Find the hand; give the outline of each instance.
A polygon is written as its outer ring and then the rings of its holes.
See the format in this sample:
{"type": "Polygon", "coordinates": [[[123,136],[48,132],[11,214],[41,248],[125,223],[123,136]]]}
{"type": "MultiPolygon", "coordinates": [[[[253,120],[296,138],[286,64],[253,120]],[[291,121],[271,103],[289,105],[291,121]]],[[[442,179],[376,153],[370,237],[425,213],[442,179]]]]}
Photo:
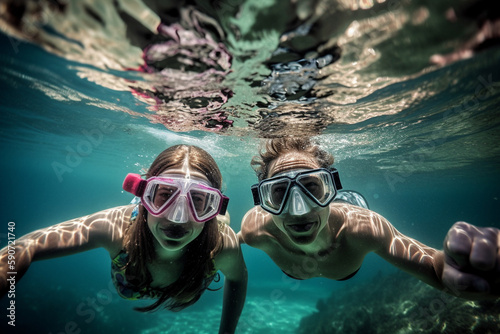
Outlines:
{"type": "Polygon", "coordinates": [[[451,292],[460,297],[469,298],[500,297],[500,230],[495,228],[482,228],[474,226],[464,222],[457,222],[452,226],[447,235],[444,242],[444,250],[445,258],[442,279],[443,283],[451,292]]]}

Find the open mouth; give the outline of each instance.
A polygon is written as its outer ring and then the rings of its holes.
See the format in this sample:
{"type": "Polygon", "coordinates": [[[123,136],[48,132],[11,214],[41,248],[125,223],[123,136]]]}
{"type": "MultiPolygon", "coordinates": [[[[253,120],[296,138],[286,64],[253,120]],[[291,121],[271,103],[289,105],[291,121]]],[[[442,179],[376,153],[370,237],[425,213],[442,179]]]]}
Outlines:
{"type": "Polygon", "coordinates": [[[169,238],[174,239],[180,239],[185,236],[188,232],[187,230],[186,230],[182,227],[174,225],[173,225],[166,228],[162,228],[160,229],[164,234],[166,236],[169,238]]]}
{"type": "Polygon", "coordinates": [[[287,225],[288,228],[296,232],[301,233],[307,232],[311,230],[316,223],[314,222],[306,222],[308,223],[293,224],[287,225]]]}

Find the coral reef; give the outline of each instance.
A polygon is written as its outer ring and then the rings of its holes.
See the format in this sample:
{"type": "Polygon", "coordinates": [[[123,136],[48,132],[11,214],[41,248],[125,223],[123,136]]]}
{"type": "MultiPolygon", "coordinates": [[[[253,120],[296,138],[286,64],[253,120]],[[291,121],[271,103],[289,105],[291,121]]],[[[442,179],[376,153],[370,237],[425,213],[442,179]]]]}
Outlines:
{"type": "Polygon", "coordinates": [[[303,318],[297,331],[300,334],[310,334],[361,333],[365,334],[376,333],[395,333],[399,334],[408,333],[492,333],[500,333],[500,301],[468,301],[445,293],[429,286],[402,272],[388,275],[380,274],[371,281],[334,292],[329,298],[317,300],[317,312],[303,318]]]}

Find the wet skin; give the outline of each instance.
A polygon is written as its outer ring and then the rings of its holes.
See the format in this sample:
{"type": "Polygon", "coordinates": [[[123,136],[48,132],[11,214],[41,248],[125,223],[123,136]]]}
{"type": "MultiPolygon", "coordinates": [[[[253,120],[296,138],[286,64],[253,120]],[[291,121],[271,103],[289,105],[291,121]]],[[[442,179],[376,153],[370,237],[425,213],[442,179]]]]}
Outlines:
{"type": "MultiPolygon", "coordinates": [[[[32,262],[81,252],[100,247],[106,248],[112,260],[124,249],[124,235],[131,223],[131,215],[135,205],[128,205],[109,209],[32,232],[16,240],[16,260],[17,280],[22,277],[32,262]]],[[[164,217],[154,217],[147,211],[147,223],[154,237],[156,255],[152,262],[147,264],[152,277],[151,287],[165,287],[176,281],[183,269],[184,263],[182,259],[187,245],[191,242],[203,231],[204,223],[199,223],[191,220],[181,224],[172,222],[164,217]]],[[[238,284],[246,282],[246,270],[236,235],[227,224],[220,224],[221,234],[224,240],[224,248],[215,258],[216,268],[223,272],[229,284],[238,284]]],[[[7,247],[0,252],[0,294],[5,293],[7,286],[5,279],[7,259],[7,247]]],[[[163,173],[173,174],[183,177],[188,173],[191,178],[208,182],[207,178],[196,170],[185,169],[169,169],[163,173]]],[[[219,215],[222,221],[229,221],[229,215],[225,217],[219,215]]]]}
{"type": "MultiPolygon", "coordinates": [[[[500,234],[498,229],[490,228],[478,228],[463,222],[455,224],[450,230],[445,240],[444,251],[437,250],[400,233],[384,217],[370,210],[344,203],[332,202],[328,207],[315,209],[302,216],[294,216],[289,214],[273,215],[256,206],[245,215],[239,235],[241,240],[251,246],[263,250],[285,272],[295,277],[303,279],[318,277],[341,279],[353,273],[361,267],[364,257],[370,252],[374,252],[395,266],[409,273],[430,285],[465,298],[498,298],[500,294],[500,234]],[[302,229],[293,228],[298,224],[304,224],[302,229]]],[[[268,178],[287,171],[303,169],[316,169],[320,167],[315,158],[304,152],[289,152],[279,157],[269,165],[268,178]]]]}
{"type": "MultiPolygon", "coordinates": [[[[284,210],[282,214],[278,215],[271,215],[276,227],[286,235],[293,244],[301,245],[307,248],[306,245],[310,245],[318,238],[318,234],[323,231],[328,220],[329,212],[328,207],[324,208],[317,206],[313,206],[310,211],[302,215],[296,215],[290,214],[289,210],[284,210]]],[[[285,172],[296,170],[301,170],[316,169],[320,167],[315,160],[308,156],[303,155],[298,157],[294,154],[287,154],[277,159],[271,163],[269,170],[269,177],[273,177],[285,172]]]]}
{"type": "MultiPolygon", "coordinates": [[[[205,223],[199,223],[191,219],[187,222],[183,223],[176,223],[169,220],[165,217],[156,217],[148,212],[147,217],[148,226],[155,238],[156,244],[155,244],[160,257],[167,259],[181,255],[184,247],[194,240],[202,231],[205,223]]],[[[208,179],[201,173],[195,170],[189,170],[189,178],[194,180],[203,181],[209,185],[208,179]]],[[[185,177],[185,171],[182,169],[170,169],[159,175],[174,175],[178,177],[185,177]]]]}

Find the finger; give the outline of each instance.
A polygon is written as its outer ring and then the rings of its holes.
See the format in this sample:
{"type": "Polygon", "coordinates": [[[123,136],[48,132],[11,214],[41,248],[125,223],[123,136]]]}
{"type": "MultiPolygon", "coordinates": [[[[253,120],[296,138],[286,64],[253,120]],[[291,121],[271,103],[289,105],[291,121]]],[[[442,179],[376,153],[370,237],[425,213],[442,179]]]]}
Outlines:
{"type": "Polygon", "coordinates": [[[488,293],[490,290],[490,286],[488,282],[484,279],[478,276],[469,273],[465,273],[451,266],[445,266],[443,273],[442,280],[445,286],[449,288],[454,295],[460,296],[462,292],[469,292],[488,293]]]}
{"type": "Polygon", "coordinates": [[[498,254],[496,238],[496,233],[493,237],[491,231],[486,230],[482,230],[480,235],[478,235],[474,238],[470,255],[470,263],[473,268],[485,271],[490,271],[494,269],[497,262],[497,256],[498,254]]]}
{"type": "Polygon", "coordinates": [[[444,244],[444,250],[447,257],[453,261],[455,266],[461,267],[466,267],[469,261],[469,257],[472,247],[472,236],[471,232],[470,225],[463,223],[456,223],[449,231],[446,237],[444,244]]]}

